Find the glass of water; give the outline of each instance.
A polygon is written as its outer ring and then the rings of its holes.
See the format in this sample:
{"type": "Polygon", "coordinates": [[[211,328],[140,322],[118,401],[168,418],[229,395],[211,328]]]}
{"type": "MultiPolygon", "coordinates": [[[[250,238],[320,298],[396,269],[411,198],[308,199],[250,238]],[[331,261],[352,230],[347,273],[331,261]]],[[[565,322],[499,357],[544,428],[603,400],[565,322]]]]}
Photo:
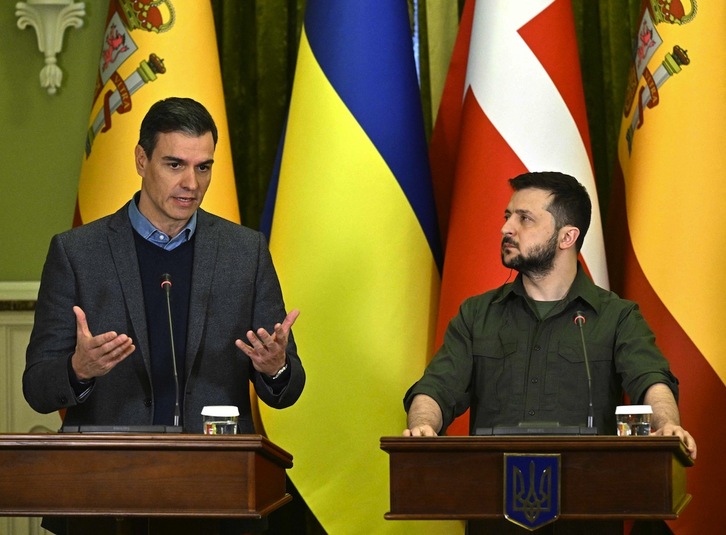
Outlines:
{"type": "Polygon", "coordinates": [[[616,407],[617,436],[646,436],[650,434],[652,409],[651,405],[628,405],[626,406],[620,406],[616,407]]]}
{"type": "Polygon", "coordinates": [[[202,412],[204,434],[215,435],[238,434],[238,425],[239,409],[235,406],[204,406],[202,412]]]}

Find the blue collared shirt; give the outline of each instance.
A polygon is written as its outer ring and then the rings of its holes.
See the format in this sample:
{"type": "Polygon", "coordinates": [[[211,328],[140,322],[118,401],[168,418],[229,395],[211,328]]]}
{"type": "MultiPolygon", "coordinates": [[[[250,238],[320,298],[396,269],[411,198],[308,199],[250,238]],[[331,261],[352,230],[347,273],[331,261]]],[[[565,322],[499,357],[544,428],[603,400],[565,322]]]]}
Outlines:
{"type": "Polygon", "coordinates": [[[132,227],[141,236],[148,241],[166,250],[172,250],[191,239],[196,229],[197,217],[196,211],[181,232],[172,238],[167,234],[157,229],[137,208],[136,194],[130,203],[128,209],[128,213],[132,227]]]}

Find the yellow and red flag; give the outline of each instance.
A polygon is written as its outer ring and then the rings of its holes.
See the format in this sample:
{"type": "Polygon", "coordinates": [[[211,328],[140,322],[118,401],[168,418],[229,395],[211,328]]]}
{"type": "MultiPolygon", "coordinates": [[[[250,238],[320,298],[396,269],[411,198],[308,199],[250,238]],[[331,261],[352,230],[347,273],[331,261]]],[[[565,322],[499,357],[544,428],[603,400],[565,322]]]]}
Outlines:
{"type": "Polygon", "coordinates": [[[723,531],[720,515],[726,466],[723,454],[726,432],[718,422],[719,410],[726,405],[726,357],[721,349],[721,330],[726,320],[726,306],[720,300],[726,289],[721,262],[726,256],[726,217],[724,211],[726,157],[723,146],[726,135],[726,54],[718,42],[726,20],[726,2],[677,0],[672,2],[644,1],[637,33],[618,146],[618,164],[607,222],[611,280],[616,291],[638,302],[673,370],[680,381],[680,407],[682,423],[698,442],[698,464],[687,471],[689,493],[694,497],[679,520],[670,523],[676,534],[715,533],[723,531]]]}
{"type": "Polygon", "coordinates": [[[208,0],[168,0],[154,1],[110,0],[85,149],[85,156],[81,170],[74,226],[92,221],[116,211],[140,188],[140,179],[135,170],[133,152],[138,140],[141,121],[152,104],[159,100],[173,96],[193,98],[203,104],[212,114],[220,134],[215,154],[214,177],[203,203],[205,209],[237,223],[240,219],[233,170],[221,76],[212,10],[208,0]]]}
{"type": "MultiPolygon", "coordinates": [[[[590,152],[590,143],[572,10],[570,0],[482,1],[468,0],[465,7],[430,147],[431,164],[441,228],[448,227],[436,341],[441,342],[445,328],[465,298],[499,286],[512,276],[502,265],[499,253],[504,210],[512,193],[507,179],[528,171],[559,171],[572,175],[586,186],[593,204],[592,222],[580,256],[596,284],[608,287],[601,220],[590,152]]],[[[468,434],[468,418],[462,417],[449,427],[448,434],[468,434]]]]}

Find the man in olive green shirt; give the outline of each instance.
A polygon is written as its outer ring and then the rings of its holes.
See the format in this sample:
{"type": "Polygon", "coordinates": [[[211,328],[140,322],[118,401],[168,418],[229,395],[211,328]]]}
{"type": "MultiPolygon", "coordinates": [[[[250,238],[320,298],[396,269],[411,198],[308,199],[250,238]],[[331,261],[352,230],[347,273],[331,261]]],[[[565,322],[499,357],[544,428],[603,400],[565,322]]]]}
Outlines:
{"type": "Polygon", "coordinates": [[[470,407],[470,429],[554,422],[568,426],[585,426],[588,420],[590,398],[582,334],[585,340],[591,379],[594,425],[600,434],[615,434],[615,407],[622,403],[623,390],[633,403],[652,405],[654,434],[680,436],[692,457],[696,458],[696,442],[681,425],[677,406],[678,382],[655,343],[654,335],[635,304],[593,284],[577,260],[590,221],[592,204],[584,187],[570,176],[555,172],[523,174],[509,181],[514,191],[505,213],[501,254],[503,265],[519,271],[516,281],[465,301],[446,331],[444,342],[420,380],[410,388],[403,401],[409,418],[404,436],[435,436],[470,407]],[[583,318],[579,325],[574,318],[583,318]]]}

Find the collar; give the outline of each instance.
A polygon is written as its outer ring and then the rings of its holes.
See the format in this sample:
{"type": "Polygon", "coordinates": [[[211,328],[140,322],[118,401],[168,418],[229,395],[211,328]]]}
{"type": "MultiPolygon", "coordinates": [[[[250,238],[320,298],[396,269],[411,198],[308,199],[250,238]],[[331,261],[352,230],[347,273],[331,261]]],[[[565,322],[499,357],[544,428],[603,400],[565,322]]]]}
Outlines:
{"type": "Polygon", "coordinates": [[[166,250],[171,250],[190,240],[195,233],[197,222],[197,212],[195,212],[180,233],[172,238],[167,234],[156,228],[139,210],[137,204],[141,192],[137,192],[128,205],[128,213],[131,224],[134,230],[142,237],[146,240],[166,250]]]}
{"type": "MultiPolygon", "coordinates": [[[[598,292],[598,287],[594,284],[580,262],[578,261],[576,276],[567,294],[563,300],[563,308],[575,301],[577,301],[588,304],[596,313],[600,313],[601,303],[601,299],[598,292]]],[[[501,294],[492,302],[502,302],[506,300],[518,297],[524,299],[529,299],[523,285],[523,275],[520,273],[513,282],[505,285],[501,288],[501,294]]]]}

